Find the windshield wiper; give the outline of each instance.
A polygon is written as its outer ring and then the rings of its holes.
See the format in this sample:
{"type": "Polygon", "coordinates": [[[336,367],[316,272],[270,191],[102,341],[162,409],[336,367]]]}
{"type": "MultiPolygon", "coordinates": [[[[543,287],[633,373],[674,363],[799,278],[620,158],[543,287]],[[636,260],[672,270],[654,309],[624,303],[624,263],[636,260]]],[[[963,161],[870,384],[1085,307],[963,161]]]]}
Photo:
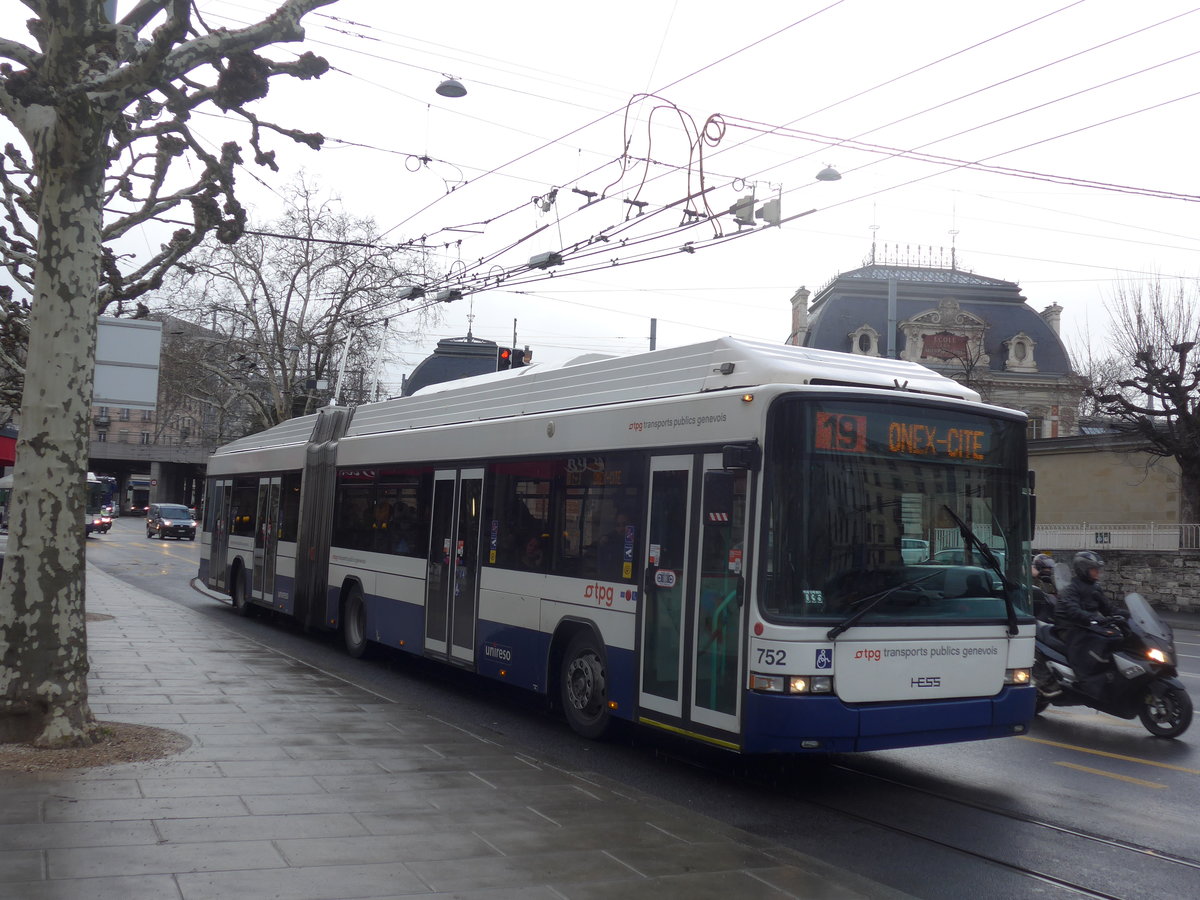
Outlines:
{"type": "Polygon", "coordinates": [[[969,546],[973,545],[979,552],[987,564],[1000,579],[1003,589],[1008,628],[1009,633],[1013,635],[1018,633],[1015,607],[1012,601],[1012,592],[1017,586],[1006,575],[991,548],[978,537],[962,518],[947,505],[943,504],[945,510],[955,522],[964,540],[969,546]]]}
{"type": "Polygon", "coordinates": [[[942,574],[938,571],[934,571],[917,578],[905,581],[858,601],[861,606],[855,613],[842,622],[830,629],[826,636],[828,640],[833,640],[854,625],[884,600],[899,590],[910,588],[936,575],[942,574]]]}

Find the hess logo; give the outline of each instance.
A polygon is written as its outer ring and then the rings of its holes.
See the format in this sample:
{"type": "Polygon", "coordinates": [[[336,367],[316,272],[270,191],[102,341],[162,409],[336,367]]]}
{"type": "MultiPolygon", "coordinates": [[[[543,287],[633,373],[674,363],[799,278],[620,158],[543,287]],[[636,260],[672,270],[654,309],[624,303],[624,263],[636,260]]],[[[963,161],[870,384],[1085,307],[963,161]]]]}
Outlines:
{"type": "Polygon", "coordinates": [[[941,686],[942,680],[940,676],[919,676],[910,679],[910,686],[914,688],[935,688],[941,686]]]}

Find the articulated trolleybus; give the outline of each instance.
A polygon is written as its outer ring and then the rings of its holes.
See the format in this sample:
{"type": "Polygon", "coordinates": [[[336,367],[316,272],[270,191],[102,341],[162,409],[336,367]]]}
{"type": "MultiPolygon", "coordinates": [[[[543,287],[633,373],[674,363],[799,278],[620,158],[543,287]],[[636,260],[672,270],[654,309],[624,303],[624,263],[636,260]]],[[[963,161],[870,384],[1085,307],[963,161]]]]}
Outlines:
{"type": "Polygon", "coordinates": [[[330,407],[225,446],[211,458],[199,577],[244,612],[261,606],[295,618],[309,629],[339,629],[352,656],[377,643],[545,693],[580,734],[596,738],[619,718],[745,753],[858,751],[981,739],[1023,733],[1034,716],[1033,620],[1028,607],[1030,504],[1023,414],[982,404],[972,390],[916,364],[724,338],[703,344],[630,356],[520,369],[435,385],[409,397],[350,408],[330,407]]]}

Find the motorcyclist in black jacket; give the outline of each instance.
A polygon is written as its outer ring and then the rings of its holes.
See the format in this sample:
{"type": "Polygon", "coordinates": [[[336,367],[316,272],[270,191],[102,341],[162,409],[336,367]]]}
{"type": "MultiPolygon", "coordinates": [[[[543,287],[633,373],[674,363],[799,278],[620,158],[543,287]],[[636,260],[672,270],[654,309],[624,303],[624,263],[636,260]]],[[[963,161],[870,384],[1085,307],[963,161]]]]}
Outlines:
{"type": "Polygon", "coordinates": [[[1058,592],[1054,578],[1054,559],[1049,555],[1042,552],[1033,557],[1031,568],[1034,586],[1039,587],[1046,595],[1057,595],[1058,592]]]}
{"type": "Polygon", "coordinates": [[[1117,626],[1126,617],[1126,611],[1106,597],[1098,584],[1104,564],[1102,559],[1093,551],[1080,551],[1072,561],[1073,579],[1059,594],[1055,606],[1055,621],[1066,648],[1068,660],[1083,691],[1098,698],[1111,674],[1111,656],[1109,648],[1115,637],[1119,640],[1120,630],[1105,636],[1105,629],[1094,626],[1117,626]]]}

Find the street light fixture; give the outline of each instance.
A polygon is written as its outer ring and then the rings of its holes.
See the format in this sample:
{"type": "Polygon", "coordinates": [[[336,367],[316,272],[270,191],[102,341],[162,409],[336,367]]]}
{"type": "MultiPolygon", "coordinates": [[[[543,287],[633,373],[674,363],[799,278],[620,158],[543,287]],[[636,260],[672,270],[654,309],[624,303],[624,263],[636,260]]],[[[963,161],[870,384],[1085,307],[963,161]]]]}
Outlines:
{"type": "Polygon", "coordinates": [[[441,96],[451,98],[458,98],[466,95],[467,91],[465,87],[460,81],[453,77],[447,75],[444,80],[440,83],[436,89],[436,93],[441,96]]]}

